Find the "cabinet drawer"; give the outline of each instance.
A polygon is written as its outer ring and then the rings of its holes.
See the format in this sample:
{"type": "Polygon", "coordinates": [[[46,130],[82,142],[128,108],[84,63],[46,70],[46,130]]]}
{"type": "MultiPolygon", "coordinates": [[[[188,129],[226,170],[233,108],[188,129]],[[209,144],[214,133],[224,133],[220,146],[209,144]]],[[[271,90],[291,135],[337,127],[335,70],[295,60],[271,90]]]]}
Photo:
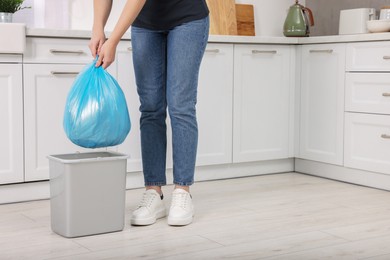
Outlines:
{"type": "Polygon", "coordinates": [[[91,62],[93,58],[88,47],[89,40],[81,39],[71,39],[49,38],[27,38],[26,51],[24,57],[24,63],[64,63],[79,64],[83,64],[91,62]]]}
{"type": "Polygon", "coordinates": [[[388,42],[382,42],[360,43],[347,44],[347,48],[346,71],[390,71],[390,41],[388,42]]]}
{"type": "Polygon", "coordinates": [[[345,107],[346,111],[359,112],[375,113],[384,114],[390,114],[390,73],[346,73],[346,98],[345,107]]]}
{"type": "Polygon", "coordinates": [[[354,113],[345,113],[345,153],[344,162],[346,167],[354,168],[376,172],[390,174],[390,116],[354,113]]]}

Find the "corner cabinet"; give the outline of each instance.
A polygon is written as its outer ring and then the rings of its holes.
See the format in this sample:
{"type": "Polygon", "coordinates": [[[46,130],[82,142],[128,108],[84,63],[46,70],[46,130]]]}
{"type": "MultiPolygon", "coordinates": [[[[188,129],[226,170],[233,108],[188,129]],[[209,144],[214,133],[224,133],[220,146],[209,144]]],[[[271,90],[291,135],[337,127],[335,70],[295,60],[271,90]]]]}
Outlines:
{"type": "Polygon", "coordinates": [[[290,70],[292,51],[290,46],[264,45],[235,45],[234,76],[233,149],[233,162],[244,162],[264,160],[280,159],[289,157],[289,143],[290,133],[289,118],[290,114],[289,110],[291,106],[290,97],[294,85],[294,81],[291,77],[290,70]]]}
{"type": "Polygon", "coordinates": [[[343,166],[343,140],[344,118],[344,88],[345,66],[345,44],[319,44],[317,45],[306,45],[301,47],[301,84],[300,129],[300,141],[299,158],[343,166]]]}
{"type": "Polygon", "coordinates": [[[23,172],[24,168],[23,155],[23,97],[22,74],[21,54],[19,58],[15,55],[7,62],[1,63],[5,58],[0,53],[0,120],[1,124],[0,131],[0,184],[23,182],[24,178],[23,172]]]}

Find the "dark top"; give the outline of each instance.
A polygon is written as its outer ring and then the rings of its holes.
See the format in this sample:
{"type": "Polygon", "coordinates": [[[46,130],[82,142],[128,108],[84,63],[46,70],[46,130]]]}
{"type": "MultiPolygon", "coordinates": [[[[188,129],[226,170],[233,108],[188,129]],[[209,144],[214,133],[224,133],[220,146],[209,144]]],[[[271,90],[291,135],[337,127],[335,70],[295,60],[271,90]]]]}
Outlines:
{"type": "Polygon", "coordinates": [[[209,11],[206,4],[205,0],[146,0],[145,5],[136,19],[133,23],[134,26],[154,30],[168,30],[174,28],[174,27],[187,22],[198,20],[204,18],[208,15],[209,11]]]}

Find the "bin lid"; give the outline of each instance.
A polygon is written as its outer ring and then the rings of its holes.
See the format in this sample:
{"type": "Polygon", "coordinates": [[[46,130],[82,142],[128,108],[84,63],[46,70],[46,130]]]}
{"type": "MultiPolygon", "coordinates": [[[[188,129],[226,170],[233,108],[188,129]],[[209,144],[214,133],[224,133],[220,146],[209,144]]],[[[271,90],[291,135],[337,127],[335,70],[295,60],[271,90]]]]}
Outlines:
{"type": "Polygon", "coordinates": [[[129,155],[124,154],[115,152],[107,151],[103,152],[99,152],[79,153],[68,154],[50,155],[46,157],[50,160],[59,161],[59,162],[68,164],[73,163],[78,163],[99,161],[103,161],[124,160],[130,157],[129,156],[129,155]]]}

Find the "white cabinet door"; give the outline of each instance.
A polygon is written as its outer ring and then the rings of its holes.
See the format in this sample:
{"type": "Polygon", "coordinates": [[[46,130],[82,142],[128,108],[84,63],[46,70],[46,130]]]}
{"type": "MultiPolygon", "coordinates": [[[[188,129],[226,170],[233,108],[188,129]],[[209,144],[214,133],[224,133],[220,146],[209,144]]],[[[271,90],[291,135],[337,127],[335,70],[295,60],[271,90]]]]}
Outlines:
{"type": "Polygon", "coordinates": [[[0,184],[22,182],[24,177],[23,148],[23,104],[22,81],[22,64],[0,64],[0,123],[1,121],[0,134],[0,184]]]}
{"type": "Polygon", "coordinates": [[[289,98],[291,87],[293,83],[290,79],[290,63],[291,53],[290,46],[252,45],[235,45],[234,74],[234,95],[233,162],[241,162],[287,158],[289,154],[289,98]]]}
{"type": "Polygon", "coordinates": [[[198,88],[197,109],[197,115],[199,132],[199,136],[197,156],[197,166],[230,163],[232,162],[232,112],[233,102],[232,98],[233,94],[233,44],[208,44],[201,66],[198,88]]]}
{"type": "Polygon", "coordinates": [[[390,174],[390,115],[380,115],[357,113],[345,113],[345,166],[348,167],[371,171],[378,172],[386,174],[390,174]]]}
{"type": "Polygon", "coordinates": [[[142,171],[141,145],[140,140],[140,127],[139,123],[140,117],[140,113],[139,109],[140,103],[137,92],[132,57],[131,44],[128,42],[121,42],[118,47],[116,57],[116,62],[111,66],[115,67],[117,74],[117,80],[123,91],[126,97],[128,107],[131,121],[131,130],[124,143],[118,146],[118,151],[129,155],[130,157],[127,161],[127,172],[142,171]]]}
{"type": "Polygon", "coordinates": [[[345,44],[325,44],[323,45],[311,45],[303,46],[301,60],[302,67],[301,72],[301,92],[300,135],[300,158],[339,165],[343,165],[343,130],[344,108],[344,86],[345,64],[345,44]]]}
{"type": "Polygon", "coordinates": [[[84,65],[45,64],[24,64],[24,104],[25,126],[25,181],[31,181],[49,179],[49,172],[47,155],[56,154],[73,153],[79,151],[87,151],[87,150],[73,144],[67,137],[63,129],[63,115],[67,96],[77,73],[81,71],[84,65]]]}

